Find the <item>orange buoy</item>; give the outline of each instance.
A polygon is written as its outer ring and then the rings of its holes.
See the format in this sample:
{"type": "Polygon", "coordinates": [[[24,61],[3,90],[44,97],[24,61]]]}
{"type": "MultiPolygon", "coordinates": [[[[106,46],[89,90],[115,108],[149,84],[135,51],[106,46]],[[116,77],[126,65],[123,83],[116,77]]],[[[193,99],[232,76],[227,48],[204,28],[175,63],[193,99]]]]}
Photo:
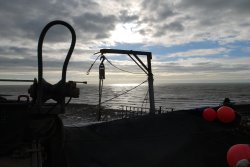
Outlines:
{"type": "Polygon", "coordinates": [[[238,144],[231,146],[227,153],[227,161],[230,167],[236,167],[236,164],[241,160],[246,159],[250,159],[250,146],[247,144],[238,144]]]}
{"type": "Polygon", "coordinates": [[[236,116],[235,111],[231,108],[227,106],[224,106],[220,107],[217,111],[217,116],[220,121],[224,123],[230,123],[234,121],[236,116]]]}
{"type": "Polygon", "coordinates": [[[215,120],[217,118],[217,114],[215,110],[211,108],[208,108],[204,109],[204,110],[202,114],[203,118],[208,121],[210,121],[210,122],[215,120]]]}

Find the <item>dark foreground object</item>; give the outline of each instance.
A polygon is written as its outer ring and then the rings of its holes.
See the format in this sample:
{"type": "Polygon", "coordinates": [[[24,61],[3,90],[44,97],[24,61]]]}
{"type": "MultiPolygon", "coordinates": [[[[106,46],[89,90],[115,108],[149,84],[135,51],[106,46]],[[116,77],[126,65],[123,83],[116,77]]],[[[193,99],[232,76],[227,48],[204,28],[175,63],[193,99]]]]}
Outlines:
{"type": "Polygon", "coordinates": [[[64,147],[67,164],[70,167],[77,167],[81,166],[90,167],[94,166],[109,167],[161,167],[171,166],[176,167],[190,166],[209,167],[227,167],[226,154],[229,148],[233,145],[239,143],[249,143],[249,136],[239,130],[238,122],[226,125],[218,122],[206,122],[201,116],[200,111],[196,110],[189,110],[187,111],[178,111],[170,113],[158,115],[149,115],[131,119],[118,120],[114,121],[91,125],[83,127],[65,127],[65,143],[64,147]]]}
{"type": "Polygon", "coordinates": [[[201,115],[203,109],[198,109],[182,111],[176,111],[164,114],[152,115],[147,115],[135,118],[129,118],[79,127],[71,127],[63,126],[60,118],[56,115],[41,115],[30,113],[29,103],[25,102],[19,102],[19,103],[7,101],[0,104],[0,167],[5,166],[13,166],[17,165],[26,167],[34,165],[43,165],[43,167],[141,167],[162,167],[168,166],[181,167],[186,166],[209,167],[227,167],[226,154],[229,148],[235,144],[250,142],[250,130],[249,126],[243,126],[245,118],[249,118],[250,105],[237,105],[231,106],[238,112],[236,121],[230,124],[223,124],[218,121],[212,122],[208,122],[203,119],[201,115]]]}

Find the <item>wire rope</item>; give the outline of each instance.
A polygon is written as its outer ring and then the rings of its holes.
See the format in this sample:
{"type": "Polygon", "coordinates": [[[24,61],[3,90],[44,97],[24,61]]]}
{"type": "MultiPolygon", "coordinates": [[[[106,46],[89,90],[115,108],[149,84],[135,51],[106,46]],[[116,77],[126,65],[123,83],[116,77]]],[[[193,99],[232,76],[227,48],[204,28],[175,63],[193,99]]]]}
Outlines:
{"type": "Polygon", "coordinates": [[[145,95],[144,100],[143,100],[141,108],[143,108],[144,102],[145,104],[145,108],[148,100],[148,95],[149,91],[148,89],[145,95]]]}
{"type": "Polygon", "coordinates": [[[148,81],[149,80],[146,80],[144,81],[138,85],[128,90],[127,90],[120,94],[116,95],[113,97],[100,103],[101,104],[108,102],[121,96],[128,93],[129,92],[135,89],[148,81]]]}
{"type": "MultiPolygon", "coordinates": [[[[90,75],[89,74],[93,66],[97,60],[101,55],[98,55],[97,57],[91,65],[86,74],[86,75],[90,75]]],[[[99,52],[96,53],[92,55],[95,55],[99,53],[99,52]]]]}
{"type": "Polygon", "coordinates": [[[117,69],[121,71],[133,74],[143,74],[141,73],[137,73],[125,70],[120,68],[113,64],[110,60],[106,58],[107,62],[112,66],[117,69]]]}

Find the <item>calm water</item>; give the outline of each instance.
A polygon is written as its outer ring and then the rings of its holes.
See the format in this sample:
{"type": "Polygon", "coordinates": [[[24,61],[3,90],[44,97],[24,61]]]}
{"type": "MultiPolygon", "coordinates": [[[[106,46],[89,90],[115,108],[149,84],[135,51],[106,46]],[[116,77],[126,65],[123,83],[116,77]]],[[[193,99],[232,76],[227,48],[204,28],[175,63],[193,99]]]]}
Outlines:
{"type": "MultiPolygon", "coordinates": [[[[221,103],[225,97],[229,97],[233,102],[240,103],[250,103],[250,83],[247,84],[168,84],[159,86],[155,86],[155,100],[157,109],[159,106],[170,107],[176,109],[187,109],[208,106],[213,106],[217,105],[221,103]]],[[[147,92],[147,85],[144,85],[133,90],[127,94],[121,96],[113,100],[103,104],[105,106],[111,108],[116,108],[122,105],[137,106],[141,107],[144,99],[147,92]]],[[[98,104],[98,86],[90,85],[80,86],[80,99],[73,99],[72,102],[77,103],[94,104],[98,104]]],[[[135,86],[104,85],[102,102],[120,94],[125,91],[134,87],[135,86]]],[[[8,98],[17,99],[16,95],[21,94],[27,94],[27,90],[29,86],[15,86],[0,86],[0,94],[4,94],[15,95],[13,96],[5,96],[8,98]]],[[[143,104],[148,107],[149,103],[143,104]]]]}

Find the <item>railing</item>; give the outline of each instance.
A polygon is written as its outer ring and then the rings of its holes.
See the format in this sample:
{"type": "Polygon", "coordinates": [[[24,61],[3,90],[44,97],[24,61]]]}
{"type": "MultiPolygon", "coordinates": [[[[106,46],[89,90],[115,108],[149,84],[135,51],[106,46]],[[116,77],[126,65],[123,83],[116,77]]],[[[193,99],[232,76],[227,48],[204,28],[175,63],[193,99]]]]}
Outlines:
{"type": "Polygon", "coordinates": [[[145,115],[149,113],[150,109],[145,107],[128,106],[127,106],[121,106],[121,118],[127,118],[139,116],[145,115]]]}
{"type": "MultiPolygon", "coordinates": [[[[150,108],[145,107],[129,106],[120,106],[117,110],[113,109],[107,109],[103,110],[102,116],[102,120],[105,121],[118,119],[133,118],[149,114],[150,112],[150,108]]],[[[171,108],[160,106],[158,110],[156,110],[155,114],[162,114],[170,112],[173,112],[174,110],[175,109],[171,108]]]]}
{"type": "Polygon", "coordinates": [[[157,114],[168,113],[169,112],[173,112],[174,110],[174,108],[172,108],[160,106],[158,111],[157,114]]]}

